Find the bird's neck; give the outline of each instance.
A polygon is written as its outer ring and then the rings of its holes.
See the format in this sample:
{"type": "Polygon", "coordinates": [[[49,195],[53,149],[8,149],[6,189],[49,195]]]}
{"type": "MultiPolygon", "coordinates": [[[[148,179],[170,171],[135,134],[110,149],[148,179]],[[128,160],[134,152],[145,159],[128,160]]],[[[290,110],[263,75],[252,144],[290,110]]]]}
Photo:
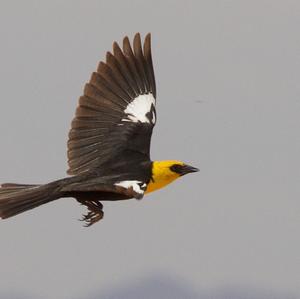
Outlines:
{"type": "Polygon", "coordinates": [[[153,161],[152,164],[152,176],[150,181],[147,186],[147,189],[145,193],[149,193],[164,187],[172,182],[180,176],[169,168],[178,161],[171,160],[167,160],[165,161],[153,161]]]}

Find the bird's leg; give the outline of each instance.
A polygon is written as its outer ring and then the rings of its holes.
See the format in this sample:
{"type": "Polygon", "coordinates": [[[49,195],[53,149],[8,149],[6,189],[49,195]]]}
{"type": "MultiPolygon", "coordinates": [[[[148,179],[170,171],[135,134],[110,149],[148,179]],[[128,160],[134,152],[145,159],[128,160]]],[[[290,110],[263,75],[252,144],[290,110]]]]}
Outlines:
{"type": "Polygon", "coordinates": [[[103,208],[103,206],[100,201],[94,200],[93,201],[87,200],[78,200],[81,204],[85,205],[88,209],[88,213],[84,215],[82,219],[79,220],[84,221],[85,221],[85,226],[88,227],[92,225],[102,219],[104,215],[103,208]]]}

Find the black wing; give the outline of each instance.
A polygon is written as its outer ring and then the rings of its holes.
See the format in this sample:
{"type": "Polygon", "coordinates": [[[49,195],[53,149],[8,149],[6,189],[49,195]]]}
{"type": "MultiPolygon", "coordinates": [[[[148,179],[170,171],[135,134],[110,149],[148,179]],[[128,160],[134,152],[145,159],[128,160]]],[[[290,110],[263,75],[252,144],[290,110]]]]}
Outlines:
{"type": "Polygon", "coordinates": [[[80,181],[67,184],[66,186],[61,189],[65,196],[69,196],[74,197],[78,199],[81,195],[84,199],[90,196],[94,200],[109,201],[134,198],[141,199],[144,195],[147,184],[141,180],[118,180],[118,175],[110,176],[93,177],[89,178],[84,181],[80,181]]]}
{"type": "Polygon", "coordinates": [[[73,175],[82,173],[99,167],[104,163],[128,150],[139,152],[149,157],[150,145],[152,130],[156,121],[155,101],[156,95],[156,90],[151,51],[151,39],[149,34],[145,37],[143,49],[139,32],[134,37],[132,48],[127,36],[123,41],[123,51],[115,41],[113,47],[113,53],[107,52],[106,63],[100,62],[97,71],[92,74],[90,81],[84,88],[84,95],[80,97],[79,102],[69,135],[68,148],[68,160],[69,166],[68,173],[73,175]]]}

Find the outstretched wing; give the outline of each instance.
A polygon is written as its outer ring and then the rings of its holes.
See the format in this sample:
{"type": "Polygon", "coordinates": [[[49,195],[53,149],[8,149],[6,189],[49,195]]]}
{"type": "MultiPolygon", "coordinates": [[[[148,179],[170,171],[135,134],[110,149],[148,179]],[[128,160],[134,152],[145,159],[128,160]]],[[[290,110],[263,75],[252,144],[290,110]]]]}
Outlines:
{"type": "Polygon", "coordinates": [[[68,173],[73,175],[82,173],[99,167],[106,162],[125,151],[132,150],[149,156],[151,136],[156,120],[155,100],[156,96],[156,90],[151,51],[151,43],[150,34],[146,35],[143,46],[138,32],[134,38],[132,48],[127,36],[123,41],[123,51],[115,41],[113,47],[113,54],[108,52],[106,56],[106,63],[100,62],[97,71],[93,73],[89,82],[84,89],[84,95],[80,97],[79,102],[69,135],[68,148],[68,160],[69,166],[68,173]]]}

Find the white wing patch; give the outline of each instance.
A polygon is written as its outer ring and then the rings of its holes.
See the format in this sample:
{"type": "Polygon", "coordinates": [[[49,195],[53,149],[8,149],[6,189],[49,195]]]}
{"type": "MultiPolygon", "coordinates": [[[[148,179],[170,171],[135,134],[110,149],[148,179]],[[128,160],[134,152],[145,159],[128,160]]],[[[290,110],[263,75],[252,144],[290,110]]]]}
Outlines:
{"type": "Polygon", "coordinates": [[[119,186],[124,188],[127,189],[132,188],[134,192],[136,192],[139,196],[140,194],[140,198],[143,196],[144,192],[146,189],[147,184],[141,181],[135,180],[124,180],[126,181],[121,181],[114,184],[115,186],[119,186]]]}
{"type": "Polygon", "coordinates": [[[122,121],[133,122],[139,122],[155,124],[156,119],[154,106],[155,106],[155,99],[152,94],[153,93],[147,93],[149,94],[140,95],[134,99],[131,103],[128,104],[124,112],[125,113],[127,114],[127,117],[122,119],[122,121]]]}

